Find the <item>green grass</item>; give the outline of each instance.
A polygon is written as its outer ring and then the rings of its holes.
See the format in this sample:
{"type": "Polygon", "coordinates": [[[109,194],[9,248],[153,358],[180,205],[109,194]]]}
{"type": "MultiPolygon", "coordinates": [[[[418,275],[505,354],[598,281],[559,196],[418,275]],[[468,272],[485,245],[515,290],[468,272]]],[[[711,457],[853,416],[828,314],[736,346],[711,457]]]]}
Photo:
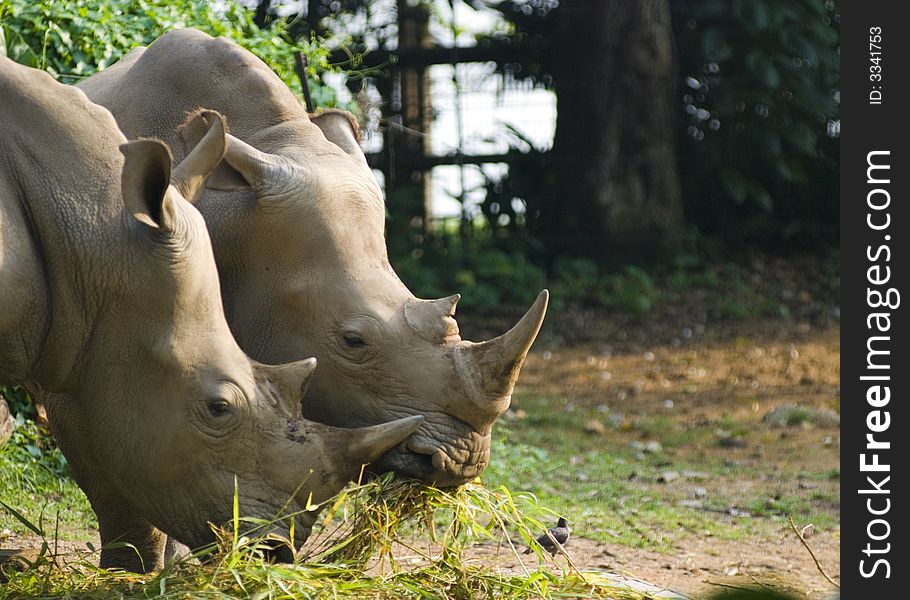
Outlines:
{"type": "MultiPolygon", "coordinates": [[[[640,600],[643,595],[616,586],[603,573],[578,571],[567,558],[554,562],[538,553],[523,561],[521,568],[506,572],[484,563],[479,566],[463,560],[463,551],[473,541],[494,540],[521,562],[519,551],[543,530],[544,524],[526,514],[549,514],[530,494],[512,495],[506,488],[492,489],[473,483],[453,491],[445,491],[386,476],[348,490],[328,502],[320,531],[298,552],[294,564],[272,564],[264,559],[265,545],[259,540],[237,534],[242,520],[236,514],[229,529],[216,530],[218,543],[195,553],[192,559],[202,559],[202,565],[186,560],[170,565],[158,573],[144,576],[114,572],[94,567],[96,557],[88,556],[67,564],[49,554],[51,543],[45,541],[40,555],[21,571],[6,571],[8,580],[0,591],[0,599],[27,597],[134,598],[398,598],[606,598],[640,600]],[[423,556],[424,563],[412,569],[395,561],[396,547],[406,547],[408,552],[420,551],[408,543],[415,537],[433,539],[435,549],[423,556]]],[[[40,529],[34,524],[25,522],[30,529],[40,529]]]]}
{"type": "Polygon", "coordinates": [[[217,531],[219,542],[194,554],[203,564],[182,560],[159,573],[145,576],[115,572],[97,568],[97,550],[75,557],[54,557],[55,540],[69,536],[83,539],[95,523],[86,499],[67,474],[66,463],[47,436],[33,422],[19,418],[12,440],[0,451],[1,483],[0,526],[43,538],[38,557],[26,562],[22,571],[6,570],[7,580],[0,589],[0,599],[29,597],[132,598],[319,598],[323,597],[368,598],[593,598],[640,599],[641,594],[617,587],[603,573],[579,571],[568,558],[551,559],[531,542],[557,517],[531,493],[511,493],[508,488],[469,484],[455,490],[441,490],[387,475],[348,489],[326,504],[313,535],[291,565],[275,565],[265,561],[262,541],[233,533],[240,530],[238,517],[229,529],[217,531]],[[490,542],[521,568],[506,570],[466,557],[466,549],[476,542],[490,542]],[[402,564],[398,557],[402,553],[420,556],[419,565],[402,564]],[[530,544],[537,552],[525,558],[519,553],[530,544]]]}
{"type": "MultiPolygon", "coordinates": [[[[69,476],[65,459],[53,443],[48,434],[32,421],[19,414],[16,418],[16,425],[11,438],[0,450],[0,501],[12,506],[31,522],[43,528],[57,528],[59,539],[78,539],[84,536],[84,530],[96,528],[96,520],[87,499],[79,487],[69,476]]],[[[28,528],[6,511],[0,510],[0,531],[7,529],[17,533],[28,533],[28,528]]]]}

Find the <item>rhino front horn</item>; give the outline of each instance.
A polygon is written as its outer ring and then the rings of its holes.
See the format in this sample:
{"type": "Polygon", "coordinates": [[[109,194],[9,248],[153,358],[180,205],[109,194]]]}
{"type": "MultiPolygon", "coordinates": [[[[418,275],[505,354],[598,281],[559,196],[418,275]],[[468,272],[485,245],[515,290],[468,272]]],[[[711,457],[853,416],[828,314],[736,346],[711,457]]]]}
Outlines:
{"type": "Polygon", "coordinates": [[[371,463],[403,441],[415,431],[423,421],[424,417],[420,415],[413,415],[399,420],[351,430],[345,441],[349,460],[358,465],[371,463]]]}
{"type": "Polygon", "coordinates": [[[513,389],[524,361],[542,325],[548,303],[548,291],[543,289],[529,310],[513,328],[501,336],[482,343],[474,344],[466,342],[455,350],[456,370],[467,389],[468,395],[479,408],[498,414],[504,411],[508,406],[513,389]]]}

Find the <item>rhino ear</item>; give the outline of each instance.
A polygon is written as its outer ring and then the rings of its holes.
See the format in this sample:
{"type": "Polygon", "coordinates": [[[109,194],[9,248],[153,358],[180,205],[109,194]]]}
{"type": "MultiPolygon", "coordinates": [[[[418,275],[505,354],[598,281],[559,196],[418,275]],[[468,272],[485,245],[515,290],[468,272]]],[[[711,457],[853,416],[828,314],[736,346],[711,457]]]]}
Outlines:
{"type": "MultiPolygon", "coordinates": [[[[263,152],[231,135],[227,135],[228,148],[225,154],[224,160],[239,176],[245,183],[241,189],[252,189],[258,198],[267,197],[280,197],[288,193],[287,188],[283,183],[293,179],[301,180],[307,177],[305,170],[297,169],[290,161],[278,155],[263,152]]],[[[220,187],[214,189],[237,189],[239,188],[220,187]]],[[[228,182],[221,180],[217,185],[224,185],[228,182]]]]}
{"type": "Polygon", "coordinates": [[[332,142],[349,155],[360,161],[363,165],[368,166],[366,158],[360,145],[361,131],[354,116],[348,112],[337,110],[328,110],[314,115],[310,115],[310,119],[323,133],[328,141],[332,142]]]}
{"type": "MultiPolygon", "coordinates": [[[[206,181],[206,188],[222,191],[262,190],[268,187],[270,181],[281,181],[282,167],[277,157],[260,151],[252,146],[228,133],[225,137],[227,147],[222,161],[206,181]]],[[[201,138],[199,128],[191,123],[180,130],[186,150],[193,149],[201,138]]]]}
{"type": "Polygon", "coordinates": [[[216,118],[222,121],[224,147],[221,151],[219,157],[220,162],[213,168],[205,181],[205,187],[212,189],[226,191],[248,190],[250,186],[244,178],[232,167],[225,160],[221,160],[227,149],[230,136],[226,135],[227,130],[223,123],[223,116],[213,111],[200,110],[190,114],[186,121],[177,129],[183,143],[188,158],[195,152],[216,125],[212,120],[216,118]]]}
{"type": "Polygon", "coordinates": [[[157,140],[141,139],[122,144],[119,148],[125,159],[121,176],[121,185],[123,201],[126,207],[137,220],[152,228],[171,231],[176,221],[176,209],[172,195],[168,193],[170,181],[172,155],[166,144],[157,140]]]}
{"type": "Polygon", "coordinates": [[[190,203],[195,203],[206,186],[206,180],[213,172],[222,160],[226,149],[226,126],[223,117],[215,111],[201,110],[191,115],[190,120],[193,125],[194,135],[198,132],[202,134],[198,141],[172,173],[171,182],[190,203]]]}

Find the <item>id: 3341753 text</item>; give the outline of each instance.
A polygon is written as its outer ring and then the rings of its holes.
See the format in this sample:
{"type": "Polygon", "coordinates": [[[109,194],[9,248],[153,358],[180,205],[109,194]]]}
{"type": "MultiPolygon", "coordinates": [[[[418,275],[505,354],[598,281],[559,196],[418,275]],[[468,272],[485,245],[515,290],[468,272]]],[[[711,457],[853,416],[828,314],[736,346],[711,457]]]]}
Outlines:
{"type": "Polygon", "coordinates": [[[882,67],[883,59],[882,28],[878,26],[873,26],[869,28],[869,80],[871,85],[869,93],[869,104],[876,105],[882,104],[883,98],[883,84],[882,67]]]}

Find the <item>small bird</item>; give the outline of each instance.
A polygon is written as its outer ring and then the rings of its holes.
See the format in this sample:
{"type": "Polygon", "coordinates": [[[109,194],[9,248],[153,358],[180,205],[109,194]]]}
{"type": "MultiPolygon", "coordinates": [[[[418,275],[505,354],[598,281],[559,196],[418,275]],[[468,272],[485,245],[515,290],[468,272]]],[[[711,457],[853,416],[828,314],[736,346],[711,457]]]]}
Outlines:
{"type": "MultiPolygon", "coordinates": [[[[555,527],[548,529],[549,535],[545,534],[538,537],[536,541],[544,550],[548,551],[551,555],[555,555],[561,549],[553,542],[554,538],[558,544],[564,546],[569,539],[571,530],[565,518],[560,517],[555,527]]],[[[531,547],[525,550],[524,554],[528,554],[532,551],[531,547]]]]}

